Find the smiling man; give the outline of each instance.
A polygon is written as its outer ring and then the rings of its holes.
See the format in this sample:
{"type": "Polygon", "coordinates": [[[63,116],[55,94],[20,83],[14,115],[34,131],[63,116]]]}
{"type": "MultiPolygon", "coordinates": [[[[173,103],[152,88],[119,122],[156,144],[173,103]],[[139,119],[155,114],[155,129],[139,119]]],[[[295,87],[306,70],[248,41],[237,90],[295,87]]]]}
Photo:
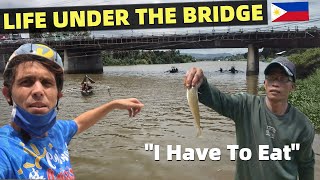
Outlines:
{"type": "Polygon", "coordinates": [[[258,179],[263,180],[297,180],[297,178],[305,180],[314,180],[314,165],[315,161],[312,146],[315,133],[314,127],[308,118],[296,108],[288,103],[289,93],[295,89],[296,73],[295,65],[284,57],[279,57],[272,61],[266,68],[264,72],[265,76],[264,86],[266,90],[266,96],[257,96],[244,93],[231,95],[223,93],[213,86],[208,83],[202,70],[198,68],[191,68],[185,76],[184,81],[186,88],[193,86],[199,87],[199,101],[209,107],[221,114],[232,119],[235,123],[237,143],[240,149],[244,148],[248,148],[252,151],[252,156],[250,160],[242,160],[237,156],[237,162],[235,180],[254,180],[258,179]],[[264,153],[259,151],[260,145],[268,145],[270,155],[273,149],[281,149],[292,144],[300,144],[300,149],[290,153],[291,159],[289,160],[282,158],[282,160],[267,160],[259,159],[259,154],[264,153]]]}
{"type": "Polygon", "coordinates": [[[32,44],[28,43],[19,47],[12,55],[9,59],[4,71],[4,86],[2,91],[8,103],[13,106],[12,117],[10,123],[0,128],[0,179],[75,179],[71,165],[68,150],[68,145],[74,135],[82,132],[92,126],[111,111],[116,109],[129,110],[129,117],[137,115],[144,105],[137,99],[134,98],[114,100],[89,111],[85,112],[73,120],[56,120],[59,99],[62,97],[63,80],[63,66],[61,58],[58,53],[46,46],[41,44],[32,44]]]}

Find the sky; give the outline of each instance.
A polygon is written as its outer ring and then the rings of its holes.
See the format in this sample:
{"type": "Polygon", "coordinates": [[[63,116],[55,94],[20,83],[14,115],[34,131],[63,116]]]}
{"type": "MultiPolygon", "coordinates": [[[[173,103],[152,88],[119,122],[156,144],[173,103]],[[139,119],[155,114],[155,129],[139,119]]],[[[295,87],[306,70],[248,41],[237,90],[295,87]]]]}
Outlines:
{"type": "MultiPolygon", "coordinates": [[[[311,27],[315,26],[320,27],[320,10],[320,0],[308,0],[309,4],[309,15],[310,19],[309,22],[293,22],[279,23],[271,22],[270,11],[271,3],[278,2],[287,2],[308,1],[306,0],[268,0],[268,25],[257,26],[253,25],[249,26],[212,27],[202,28],[182,28],[160,29],[129,30],[120,30],[100,31],[92,32],[96,36],[101,36],[107,34],[111,36],[119,36],[127,34],[137,35],[146,34],[150,35],[165,34],[173,34],[175,33],[180,34],[204,32],[213,32],[211,31],[220,32],[232,31],[236,32],[242,29],[245,31],[256,31],[257,29],[260,31],[267,31],[272,29],[279,30],[285,30],[289,29],[293,30],[297,27],[301,31],[307,27],[311,27]]],[[[98,0],[89,0],[91,1],[83,0],[33,0],[23,1],[5,0],[1,0],[0,5],[1,9],[16,8],[25,8],[48,7],[78,6],[112,5],[135,4],[149,4],[166,3],[189,2],[195,2],[189,0],[151,0],[147,1],[143,0],[98,0]]],[[[196,53],[205,54],[224,53],[226,52],[234,54],[247,52],[247,49],[239,48],[226,49],[225,47],[220,49],[202,49],[180,50],[182,52],[196,53]]],[[[204,2],[210,0],[197,0],[196,2],[204,2]]],[[[245,0],[239,0],[242,1],[247,1],[245,0]]],[[[224,0],[229,1],[231,0],[224,0]]]]}

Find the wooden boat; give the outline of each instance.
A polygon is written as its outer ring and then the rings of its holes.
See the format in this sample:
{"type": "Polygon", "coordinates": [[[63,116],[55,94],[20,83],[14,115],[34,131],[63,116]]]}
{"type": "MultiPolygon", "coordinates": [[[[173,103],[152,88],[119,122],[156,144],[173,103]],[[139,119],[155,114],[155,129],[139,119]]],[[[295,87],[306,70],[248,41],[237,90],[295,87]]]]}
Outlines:
{"type": "Polygon", "coordinates": [[[89,96],[93,94],[93,90],[91,89],[87,89],[89,90],[81,90],[81,94],[84,96],[89,96]]]}
{"type": "Polygon", "coordinates": [[[174,73],[178,73],[178,68],[177,68],[173,66],[170,68],[172,69],[165,72],[174,73]]]}
{"type": "Polygon", "coordinates": [[[81,90],[81,94],[84,96],[89,96],[93,94],[93,90],[91,85],[88,84],[88,81],[92,83],[95,83],[95,81],[91,79],[88,75],[85,75],[85,76],[81,84],[82,86],[81,90]]]}

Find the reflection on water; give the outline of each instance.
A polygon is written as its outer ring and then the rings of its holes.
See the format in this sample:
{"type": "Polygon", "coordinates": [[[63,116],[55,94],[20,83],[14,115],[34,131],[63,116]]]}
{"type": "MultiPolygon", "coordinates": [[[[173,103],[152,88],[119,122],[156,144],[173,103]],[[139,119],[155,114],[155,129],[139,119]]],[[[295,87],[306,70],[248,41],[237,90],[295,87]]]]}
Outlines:
{"type": "MultiPolygon", "coordinates": [[[[170,74],[165,72],[173,65],[145,65],[118,67],[104,67],[104,74],[89,76],[97,82],[93,86],[95,91],[92,97],[82,97],[80,91],[80,84],[84,75],[66,75],[66,80],[64,88],[64,96],[60,102],[60,110],[58,117],[64,119],[72,119],[81,113],[111,100],[121,98],[136,97],[146,105],[141,113],[135,118],[128,118],[128,113],[124,111],[114,111],[90,129],[74,138],[69,147],[74,171],[78,179],[191,179],[216,179],[220,180],[233,179],[233,174],[235,170],[235,162],[231,161],[226,146],[235,143],[235,131],[233,121],[218,114],[214,111],[200,104],[201,125],[203,129],[202,138],[196,138],[196,130],[193,124],[193,119],[186,100],[186,91],[183,86],[183,77],[187,70],[194,66],[202,68],[209,82],[215,85],[221,90],[228,93],[245,92],[256,94],[257,88],[263,84],[264,75],[262,71],[257,77],[246,77],[246,62],[219,62],[203,62],[180,64],[173,64],[179,69],[179,73],[170,74]],[[184,148],[221,148],[221,161],[213,161],[208,158],[204,161],[166,161],[166,149],[167,145],[180,145],[184,148]],[[160,145],[160,161],[154,161],[154,153],[144,150],[145,142],[160,145]],[[240,73],[233,74],[226,72],[220,73],[219,68],[228,69],[234,65],[240,73]],[[109,85],[111,96],[107,92],[109,85]]],[[[1,95],[0,106],[2,114],[0,125],[6,124],[10,118],[11,110],[1,95]]],[[[320,143],[320,138],[318,134],[315,139],[315,148],[317,155],[317,164],[319,163],[320,143]]],[[[260,62],[260,71],[265,68],[267,64],[260,62]]],[[[316,166],[316,172],[319,178],[319,166],[316,166]]]]}

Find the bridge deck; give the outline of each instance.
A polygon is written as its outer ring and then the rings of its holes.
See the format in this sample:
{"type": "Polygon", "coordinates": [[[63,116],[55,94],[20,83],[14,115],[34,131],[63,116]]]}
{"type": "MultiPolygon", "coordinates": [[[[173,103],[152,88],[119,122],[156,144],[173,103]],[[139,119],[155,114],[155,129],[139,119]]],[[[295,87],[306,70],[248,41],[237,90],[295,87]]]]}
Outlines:
{"type": "Polygon", "coordinates": [[[320,33],[317,29],[312,31],[289,31],[251,32],[211,33],[186,34],[182,35],[180,34],[156,36],[133,36],[111,37],[81,37],[61,40],[57,40],[48,38],[11,40],[7,41],[0,41],[0,53],[9,53],[9,54],[22,44],[27,42],[42,43],[46,44],[58,50],[70,49],[73,50],[139,50],[166,49],[189,49],[212,48],[244,48],[248,47],[248,44],[255,44],[256,47],[285,48],[303,48],[320,47],[320,33]]]}

